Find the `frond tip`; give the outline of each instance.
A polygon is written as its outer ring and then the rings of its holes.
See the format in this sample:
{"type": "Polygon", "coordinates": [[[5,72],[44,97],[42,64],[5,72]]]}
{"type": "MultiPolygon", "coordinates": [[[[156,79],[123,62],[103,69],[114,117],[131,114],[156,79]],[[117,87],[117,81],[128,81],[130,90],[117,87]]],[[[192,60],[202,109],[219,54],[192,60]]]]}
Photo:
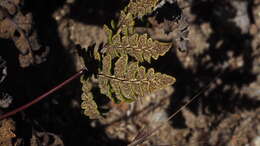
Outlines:
{"type": "Polygon", "coordinates": [[[138,17],[140,18],[147,14],[151,13],[154,7],[155,7],[159,0],[131,0],[127,7],[125,8],[127,8],[127,12],[132,14],[134,17],[138,17]]]}
{"type": "MultiPolygon", "coordinates": [[[[101,71],[98,78],[99,82],[99,86],[102,93],[106,95],[112,99],[115,100],[113,96],[114,95],[122,101],[129,101],[129,102],[146,95],[156,90],[161,89],[174,84],[176,80],[172,77],[168,75],[159,73],[155,73],[154,69],[152,67],[146,71],[143,66],[139,66],[137,62],[132,62],[128,63],[128,56],[123,54],[116,62],[113,70],[110,65],[109,68],[102,68],[106,71],[101,71]]],[[[108,62],[111,62],[111,56],[104,56],[108,59],[103,59],[103,65],[107,67],[108,62]]]]}

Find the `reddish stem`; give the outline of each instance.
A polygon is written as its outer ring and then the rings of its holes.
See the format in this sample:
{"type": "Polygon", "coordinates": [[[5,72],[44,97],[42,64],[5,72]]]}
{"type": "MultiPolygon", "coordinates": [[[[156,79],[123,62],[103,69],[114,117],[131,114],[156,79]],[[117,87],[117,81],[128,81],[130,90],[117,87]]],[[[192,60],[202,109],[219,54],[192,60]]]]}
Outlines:
{"type": "Polygon", "coordinates": [[[1,120],[8,117],[13,115],[16,114],[16,113],[24,110],[36,103],[43,99],[54,92],[58,90],[69,83],[74,80],[80,76],[88,69],[84,68],[82,69],[78,72],[60,84],[56,86],[50,90],[46,92],[40,96],[36,97],[36,98],[26,104],[19,107],[11,111],[4,114],[0,115],[0,120],[1,120]]]}

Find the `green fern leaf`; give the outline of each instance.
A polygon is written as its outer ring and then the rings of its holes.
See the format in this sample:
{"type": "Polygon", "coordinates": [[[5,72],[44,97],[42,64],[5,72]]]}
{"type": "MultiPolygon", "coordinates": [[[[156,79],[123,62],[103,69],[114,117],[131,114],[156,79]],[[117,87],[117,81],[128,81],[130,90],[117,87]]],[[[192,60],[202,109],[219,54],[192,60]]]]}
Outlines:
{"type": "MultiPolygon", "coordinates": [[[[99,55],[99,49],[95,46],[93,57],[94,55],[95,60],[103,64],[97,75],[98,84],[100,89],[100,92],[108,97],[116,103],[121,101],[130,102],[153,92],[171,85],[175,82],[175,78],[168,75],[155,72],[153,68],[147,70],[144,66],[139,66],[139,63],[145,61],[150,63],[152,59],[157,60],[159,56],[163,56],[171,47],[171,43],[163,43],[149,38],[147,34],[140,35],[135,33],[134,24],[135,26],[135,18],[140,18],[152,12],[159,0],[130,0],[128,5],[120,14],[119,20],[117,25],[111,21],[113,32],[106,24],[103,28],[108,38],[109,39],[99,55]]],[[[81,107],[85,110],[84,114],[90,117],[91,119],[102,118],[98,110],[97,105],[93,99],[93,96],[91,92],[91,84],[88,79],[86,80],[82,80],[83,85],[82,90],[83,90],[82,99],[83,101],[81,107]]]]}
{"type": "Polygon", "coordinates": [[[127,12],[132,14],[134,18],[135,17],[139,17],[140,18],[147,14],[151,13],[153,9],[159,1],[160,0],[131,0],[127,7],[126,6],[126,10],[127,12]]]}
{"type": "MultiPolygon", "coordinates": [[[[126,55],[122,55],[116,62],[113,70],[115,74],[110,74],[112,73],[112,69],[110,66],[110,70],[108,73],[106,67],[105,71],[102,70],[98,77],[100,88],[103,94],[107,95],[107,96],[112,98],[111,96],[115,94],[116,98],[122,101],[130,102],[136,99],[155,91],[156,90],[164,88],[171,85],[175,82],[175,78],[165,74],[157,73],[154,72],[154,69],[150,68],[146,73],[146,69],[142,66],[138,66],[138,62],[134,62],[128,63],[128,56],[126,55]],[[101,89],[104,88],[105,86],[105,89],[101,89]]],[[[110,55],[106,55],[103,60],[103,67],[111,63],[105,62],[107,61],[111,62],[111,58],[110,55]],[[109,59],[104,59],[107,58],[109,59]]]]}
{"type": "Polygon", "coordinates": [[[88,80],[84,80],[82,76],[81,80],[82,84],[83,84],[82,89],[83,92],[81,96],[82,101],[81,106],[82,109],[84,109],[84,115],[88,116],[91,119],[97,119],[101,118],[101,116],[98,110],[98,107],[96,103],[93,99],[93,94],[91,93],[92,85],[88,80]]]}
{"type": "Polygon", "coordinates": [[[159,56],[163,56],[167,52],[168,52],[172,44],[168,43],[162,43],[155,40],[155,41],[150,38],[148,38],[147,34],[140,35],[136,34],[129,36],[124,36],[121,38],[119,34],[117,34],[112,37],[112,41],[110,44],[105,45],[106,50],[106,54],[107,53],[113,58],[118,57],[122,55],[127,54],[133,57],[139,62],[148,61],[146,62],[151,62],[151,58],[157,60],[159,56]]]}
{"type": "Polygon", "coordinates": [[[121,11],[117,28],[118,28],[118,33],[121,32],[126,36],[134,34],[134,26],[135,22],[134,19],[138,17],[138,18],[142,18],[143,16],[148,14],[152,12],[154,7],[156,6],[159,1],[160,0],[131,0],[124,10],[122,11],[121,11]]]}
{"type": "MultiPolygon", "coordinates": [[[[106,94],[109,97],[111,97],[110,93],[109,95],[110,91],[109,90],[108,79],[102,76],[99,76],[99,80],[98,78],[99,83],[100,91],[102,94],[106,94]]],[[[111,57],[108,55],[104,57],[102,61],[102,69],[101,74],[104,74],[110,76],[111,74],[111,57]]]]}
{"type": "Polygon", "coordinates": [[[133,17],[131,13],[127,13],[127,14],[123,11],[122,10],[119,18],[118,27],[119,29],[120,27],[119,31],[120,31],[126,36],[127,36],[134,33],[134,28],[135,22],[133,17]]]}

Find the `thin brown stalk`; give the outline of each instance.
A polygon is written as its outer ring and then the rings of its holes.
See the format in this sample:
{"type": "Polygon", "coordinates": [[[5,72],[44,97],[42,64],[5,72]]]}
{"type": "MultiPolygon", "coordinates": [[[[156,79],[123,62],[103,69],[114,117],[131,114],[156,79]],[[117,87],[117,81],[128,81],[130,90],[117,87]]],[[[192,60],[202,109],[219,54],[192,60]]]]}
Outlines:
{"type": "Polygon", "coordinates": [[[88,70],[85,68],[84,68],[82,69],[78,72],[61,83],[48,91],[41,95],[37,97],[31,101],[11,111],[4,114],[0,115],[0,120],[7,118],[13,115],[26,109],[40,101],[45,98],[49,95],[63,87],[72,81],[79,77],[88,70]]]}

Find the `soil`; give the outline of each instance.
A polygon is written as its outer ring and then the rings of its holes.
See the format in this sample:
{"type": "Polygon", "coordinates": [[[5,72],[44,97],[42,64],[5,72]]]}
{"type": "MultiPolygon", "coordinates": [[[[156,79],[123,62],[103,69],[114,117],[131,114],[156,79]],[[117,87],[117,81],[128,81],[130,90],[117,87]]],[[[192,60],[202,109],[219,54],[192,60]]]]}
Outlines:
{"type": "MultiPolygon", "coordinates": [[[[166,123],[159,130],[140,145],[145,146],[173,145],[180,146],[184,145],[199,146],[245,146],[260,146],[260,0],[180,0],[176,3],[170,4],[170,0],[165,0],[165,4],[154,12],[141,20],[137,20],[136,29],[137,33],[147,33],[154,39],[161,41],[174,43],[172,49],[157,61],[153,61],[151,66],[157,71],[174,76],[177,81],[174,85],[144,97],[137,102],[117,104],[105,101],[102,106],[108,110],[103,120],[91,120],[84,116],[81,107],[81,85],[79,80],[74,81],[57,92],[26,110],[6,119],[0,121],[0,145],[27,145],[37,146],[46,145],[50,146],[67,145],[93,145],[106,146],[111,145],[118,146],[130,144],[142,129],[151,130],[164,121],[204,88],[209,87],[200,93],[199,97],[166,123]]],[[[2,6],[6,6],[11,18],[21,17],[30,14],[30,18],[24,18],[24,23],[30,21],[31,25],[16,37],[15,32],[19,26],[7,30],[6,35],[0,35],[0,114],[11,110],[26,103],[50,89],[82,68],[82,59],[79,52],[85,49],[91,49],[95,46],[101,46],[107,42],[107,38],[102,28],[104,24],[109,24],[112,19],[117,20],[121,9],[127,4],[127,0],[99,0],[91,1],[69,0],[46,0],[42,1],[28,0],[12,0],[18,9],[13,9],[12,5],[6,4],[7,0],[1,0],[0,5],[0,22],[4,20],[2,6]],[[17,45],[17,41],[24,35],[28,36],[34,44],[31,48],[17,45]]],[[[12,19],[15,23],[17,19],[12,19]]]]}

